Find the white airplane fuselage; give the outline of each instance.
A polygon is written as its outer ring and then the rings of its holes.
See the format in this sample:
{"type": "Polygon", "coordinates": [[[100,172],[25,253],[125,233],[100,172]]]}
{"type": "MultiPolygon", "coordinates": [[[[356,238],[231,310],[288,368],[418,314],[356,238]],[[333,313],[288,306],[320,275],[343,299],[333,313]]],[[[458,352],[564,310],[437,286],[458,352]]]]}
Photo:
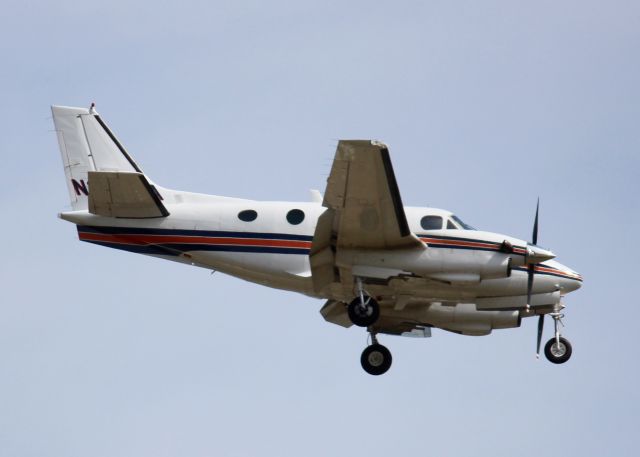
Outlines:
{"type": "MultiPolygon", "coordinates": [[[[97,216],[86,211],[62,213],[60,217],[78,225],[80,239],[110,247],[154,256],[215,270],[270,287],[298,292],[314,297],[341,300],[348,300],[339,290],[334,296],[318,295],[312,285],[309,254],[318,217],[326,210],[319,202],[266,202],[180,192],[160,189],[170,214],[167,218],[133,220],[97,216]],[[285,217],[292,208],[304,212],[304,221],[293,226],[285,217]],[[247,210],[256,211],[256,220],[246,222],[239,219],[238,214],[247,210]],[[156,244],[161,244],[173,253],[157,250],[156,244]],[[91,227],[102,227],[101,233],[93,233],[91,227]]],[[[514,246],[527,247],[527,241],[491,232],[456,229],[425,230],[420,227],[420,218],[426,215],[439,215],[446,217],[451,212],[430,208],[404,207],[411,230],[430,247],[414,255],[401,252],[355,252],[349,262],[364,267],[388,268],[433,279],[427,282],[411,281],[396,290],[396,295],[409,294],[429,300],[465,301],[479,297],[499,297],[522,296],[526,293],[526,268],[523,254],[501,252],[498,247],[506,240],[514,246]]],[[[537,266],[533,294],[568,293],[580,287],[581,278],[576,272],[552,259],[537,266]]]]}

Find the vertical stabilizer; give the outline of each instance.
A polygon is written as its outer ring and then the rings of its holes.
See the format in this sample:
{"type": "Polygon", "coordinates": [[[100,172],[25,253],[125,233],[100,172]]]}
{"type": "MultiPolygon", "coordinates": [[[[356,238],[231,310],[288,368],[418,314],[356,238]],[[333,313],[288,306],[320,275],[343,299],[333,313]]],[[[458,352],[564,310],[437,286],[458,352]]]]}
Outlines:
{"type": "Polygon", "coordinates": [[[68,189],[73,210],[88,210],[88,196],[89,192],[88,171],[108,171],[141,172],[138,166],[95,111],[91,109],[59,106],[52,106],[53,119],[64,166],[68,189]]]}

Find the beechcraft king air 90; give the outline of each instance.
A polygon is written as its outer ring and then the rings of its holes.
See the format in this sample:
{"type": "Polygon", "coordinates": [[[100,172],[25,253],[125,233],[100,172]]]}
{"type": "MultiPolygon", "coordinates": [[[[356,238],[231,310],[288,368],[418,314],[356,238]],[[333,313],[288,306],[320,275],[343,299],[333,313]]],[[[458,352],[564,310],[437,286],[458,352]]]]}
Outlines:
{"type": "Polygon", "coordinates": [[[545,356],[556,365],[570,359],[572,347],[559,333],[564,295],[581,287],[582,276],[554,260],[555,254],[537,245],[538,213],[537,208],[531,242],[500,234],[476,230],[447,210],[403,206],[387,147],[381,142],[365,140],[340,140],[323,197],[317,192],[312,202],[266,202],[162,189],[146,176],[91,105],[91,109],[55,106],[51,107],[73,209],[59,216],[77,225],[80,240],[96,244],[215,270],[266,286],[292,291],[326,300],[320,311],[325,320],[346,327],[354,325],[368,329],[371,343],[363,352],[360,360],[365,371],[373,375],[385,374],[392,362],[391,352],[377,341],[380,334],[430,337],[432,327],[466,335],[489,335],[493,330],[519,327],[523,317],[538,316],[537,351],[539,355],[545,314],[554,319],[555,335],[545,344],[545,356]]]}

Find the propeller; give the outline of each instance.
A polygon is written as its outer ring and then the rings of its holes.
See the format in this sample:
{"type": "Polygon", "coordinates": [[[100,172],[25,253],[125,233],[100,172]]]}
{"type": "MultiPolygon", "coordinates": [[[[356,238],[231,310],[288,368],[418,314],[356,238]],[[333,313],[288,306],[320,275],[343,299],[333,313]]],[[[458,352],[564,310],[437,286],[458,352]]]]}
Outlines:
{"type": "Polygon", "coordinates": [[[532,244],[537,245],[538,233],[538,228],[539,208],[539,197],[537,200],[536,212],[532,236],[532,244]]]}
{"type": "Polygon", "coordinates": [[[536,358],[539,358],[541,342],[542,338],[544,323],[544,314],[540,314],[539,316],[537,334],[537,341],[536,358]]]}
{"type": "MultiPolygon", "coordinates": [[[[533,286],[535,267],[535,263],[529,263],[528,267],[527,290],[527,295],[526,310],[529,311],[530,310],[531,298],[533,286]]],[[[538,198],[532,236],[532,245],[536,246],[538,238],[538,230],[539,208],[539,198],[538,198]]]]}
{"type": "MultiPolygon", "coordinates": [[[[531,262],[528,266],[527,291],[527,301],[526,308],[528,312],[530,309],[531,300],[535,271],[535,263],[531,262]]],[[[538,319],[537,334],[536,357],[539,358],[541,342],[543,333],[544,323],[544,314],[540,314],[538,319]]],[[[532,245],[537,248],[538,235],[539,209],[539,199],[538,197],[532,235],[532,245]]],[[[529,252],[536,252],[535,248],[530,250],[528,246],[529,252]]],[[[538,255],[541,249],[537,249],[538,255]]]]}

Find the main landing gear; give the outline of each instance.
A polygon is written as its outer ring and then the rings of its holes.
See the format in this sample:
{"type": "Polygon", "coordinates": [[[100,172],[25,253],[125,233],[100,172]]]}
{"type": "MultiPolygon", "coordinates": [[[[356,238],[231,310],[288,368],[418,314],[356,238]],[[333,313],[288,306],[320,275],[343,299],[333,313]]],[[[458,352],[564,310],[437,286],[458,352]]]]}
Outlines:
{"type": "Polygon", "coordinates": [[[361,279],[357,278],[356,282],[357,288],[357,295],[355,299],[351,301],[347,307],[347,313],[352,323],[357,326],[364,327],[368,327],[374,324],[378,319],[380,313],[379,306],[376,300],[365,293],[363,288],[361,279]]]}
{"type": "Polygon", "coordinates": [[[392,363],[392,356],[389,350],[384,346],[378,343],[375,333],[371,333],[372,344],[367,347],[362,353],[361,358],[361,364],[364,370],[368,373],[377,376],[386,373],[389,369],[392,363]]]}
{"type": "MultiPolygon", "coordinates": [[[[557,310],[548,315],[554,319],[554,337],[547,342],[544,348],[544,352],[547,359],[554,364],[561,364],[567,362],[570,358],[572,354],[572,347],[569,341],[560,335],[559,324],[564,325],[561,319],[565,316],[557,310]]],[[[539,355],[540,341],[541,340],[544,315],[540,315],[538,329],[538,340],[537,351],[539,355]]]]}
{"type": "Polygon", "coordinates": [[[390,351],[384,346],[378,343],[376,335],[371,326],[375,324],[379,317],[380,313],[380,308],[378,302],[372,297],[367,294],[364,290],[361,278],[356,278],[356,296],[347,306],[347,313],[352,323],[357,326],[362,327],[368,327],[371,334],[371,344],[362,352],[361,359],[361,364],[364,370],[368,373],[376,376],[386,373],[390,368],[392,361],[392,357],[390,351]]]}

